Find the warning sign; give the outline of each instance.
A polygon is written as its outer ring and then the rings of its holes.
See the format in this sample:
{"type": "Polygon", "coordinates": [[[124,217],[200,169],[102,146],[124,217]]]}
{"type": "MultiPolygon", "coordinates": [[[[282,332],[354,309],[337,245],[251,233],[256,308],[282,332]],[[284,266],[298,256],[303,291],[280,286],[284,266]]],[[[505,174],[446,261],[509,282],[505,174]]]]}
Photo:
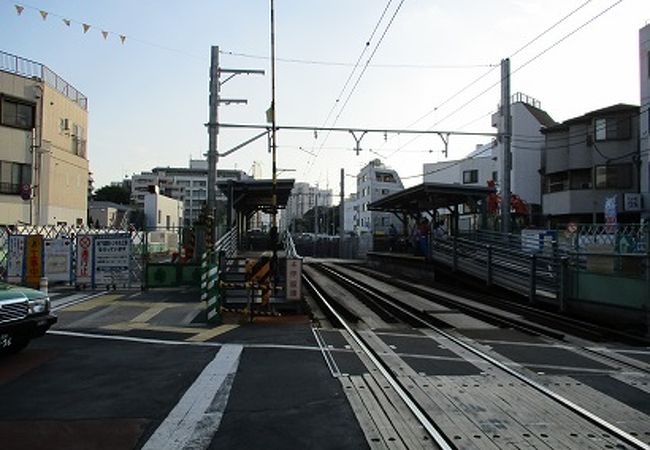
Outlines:
{"type": "Polygon", "coordinates": [[[77,235],[76,274],[76,284],[92,284],[92,274],[93,266],[92,268],[93,256],[93,237],[89,235],[77,235]]]}
{"type": "Polygon", "coordinates": [[[109,236],[96,236],[94,244],[94,285],[118,285],[125,286],[129,284],[130,276],[131,240],[129,235],[113,235],[109,236]]]}
{"type": "Polygon", "coordinates": [[[59,238],[45,241],[45,250],[44,259],[45,275],[49,281],[59,281],[70,282],[71,277],[72,259],[72,243],[70,239],[66,238],[59,238]]]}

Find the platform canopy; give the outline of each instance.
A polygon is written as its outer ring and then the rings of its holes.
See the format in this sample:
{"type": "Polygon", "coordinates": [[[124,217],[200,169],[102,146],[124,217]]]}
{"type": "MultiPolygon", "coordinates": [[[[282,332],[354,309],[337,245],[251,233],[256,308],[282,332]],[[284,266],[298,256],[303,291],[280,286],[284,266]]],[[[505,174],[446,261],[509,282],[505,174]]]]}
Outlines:
{"type": "MultiPolygon", "coordinates": [[[[232,208],[238,213],[245,215],[249,215],[257,211],[271,212],[272,205],[272,180],[268,179],[261,180],[224,180],[217,183],[218,188],[228,199],[232,199],[232,208]]],[[[276,184],[277,206],[281,209],[286,207],[291,191],[293,188],[295,180],[291,179],[278,179],[276,184]]]]}
{"type": "Polygon", "coordinates": [[[471,186],[456,184],[425,182],[425,183],[400,191],[368,204],[368,210],[390,212],[397,214],[413,215],[427,211],[432,211],[442,208],[451,208],[461,204],[475,204],[482,200],[487,199],[488,195],[495,192],[494,188],[479,186],[471,186]]]}

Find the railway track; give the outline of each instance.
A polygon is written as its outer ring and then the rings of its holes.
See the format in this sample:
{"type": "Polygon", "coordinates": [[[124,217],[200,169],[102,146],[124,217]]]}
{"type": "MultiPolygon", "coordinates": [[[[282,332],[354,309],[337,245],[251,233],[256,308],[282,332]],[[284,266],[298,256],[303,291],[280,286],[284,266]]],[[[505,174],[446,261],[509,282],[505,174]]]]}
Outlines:
{"type": "MultiPolygon", "coordinates": [[[[502,382],[498,385],[521,386],[515,389],[526,389],[532,405],[540,405],[540,422],[552,410],[565,415],[570,423],[581,423],[580,427],[593,430],[588,436],[598,436],[602,439],[593,447],[610,448],[650,448],[645,442],[616,425],[574,402],[498,359],[481,348],[441,328],[440,323],[424,310],[400,301],[393,295],[358,280],[331,267],[318,265],[318,272],[339,284],[368,308],[373,310],[388,323],[403,322],[412,327],[422,329],[460,349],[485,366],[489,366],[502,382]],[[555,405],[549,407],[549,401],[555,405]]],[[[327,308],[330,322],[343,328],[366,358],[377,368],[400,396],[418,422],[427,432],[438,448],[476,448],[471,446],[459,445],[458,436],[451,436],[436,421],[436,414],[431,414],[428,408],[417,402],[423,398],[414,393],[412,379],[401,376],[403,367],[396,368],[394,359],[387,359],[385,352],[377,351],[376,341],[372,340],[372,332],[367,330],[359,332],[359,323],[364,320],[355,313],[356,321],[350,322],[343,316],[348,308],[343,301],[332,300],[333,296],[318,286],[314,271],[306,271],[305,284],[323,309],[327,308]]],[[[558,338],[557,333],[550,333],[544,326],[537,330],[533,323],[515,324],[513,317],[501,318],[495,321],[501,326],[514,326],[525,332],[545,331],[543,335],[558,338]]],[[[577,441],[561,444],[567,448],[583,448],[577,436],[572,433],[570,437],[577,441]]],[[[499,442],[499,434],[493,434],[490,444],[499,442]]],[[[536,440],[530,434],[523,432],[524,440],[536,440]]],[[[550,439],[548,434],[540,433],[542,440],[550,439]]],[[[480,317],[485,318],[490,315],[482,310],[480,317]]]]}

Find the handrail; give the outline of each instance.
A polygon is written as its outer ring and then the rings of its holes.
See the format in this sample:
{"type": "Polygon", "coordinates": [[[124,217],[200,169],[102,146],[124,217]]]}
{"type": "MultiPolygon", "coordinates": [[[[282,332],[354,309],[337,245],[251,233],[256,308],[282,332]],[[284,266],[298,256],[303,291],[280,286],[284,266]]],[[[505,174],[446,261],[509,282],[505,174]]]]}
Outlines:
{"type": "Polygon", "coordinates": [[[226,257],[230,257],[235,254],[237,246],[237,227],[233,227],[220,238],[217,241],[214,246],[215,251],[218,253],[222,250],[224,252],[226,257]]]}
{"type": "Polygon", "coordinates": [[[302,258],[298,255],[291,233],[288,231],[284,231],[283,236],[283,241],[287,259],[288,258],[302,258]]]}

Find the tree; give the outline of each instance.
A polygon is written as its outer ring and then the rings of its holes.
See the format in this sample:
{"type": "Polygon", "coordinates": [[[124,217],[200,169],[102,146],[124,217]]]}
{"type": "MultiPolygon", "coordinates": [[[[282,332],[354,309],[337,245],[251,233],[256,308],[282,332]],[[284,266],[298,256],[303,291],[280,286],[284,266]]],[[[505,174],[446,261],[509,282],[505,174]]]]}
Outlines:
{"type": "Polygon", "coordinates": [[[94,201],[106,201],[124,205],[128,205],[130,202],[130,191],[121,186],[104,186],[95,191],[94,197],[94,201]]]}

